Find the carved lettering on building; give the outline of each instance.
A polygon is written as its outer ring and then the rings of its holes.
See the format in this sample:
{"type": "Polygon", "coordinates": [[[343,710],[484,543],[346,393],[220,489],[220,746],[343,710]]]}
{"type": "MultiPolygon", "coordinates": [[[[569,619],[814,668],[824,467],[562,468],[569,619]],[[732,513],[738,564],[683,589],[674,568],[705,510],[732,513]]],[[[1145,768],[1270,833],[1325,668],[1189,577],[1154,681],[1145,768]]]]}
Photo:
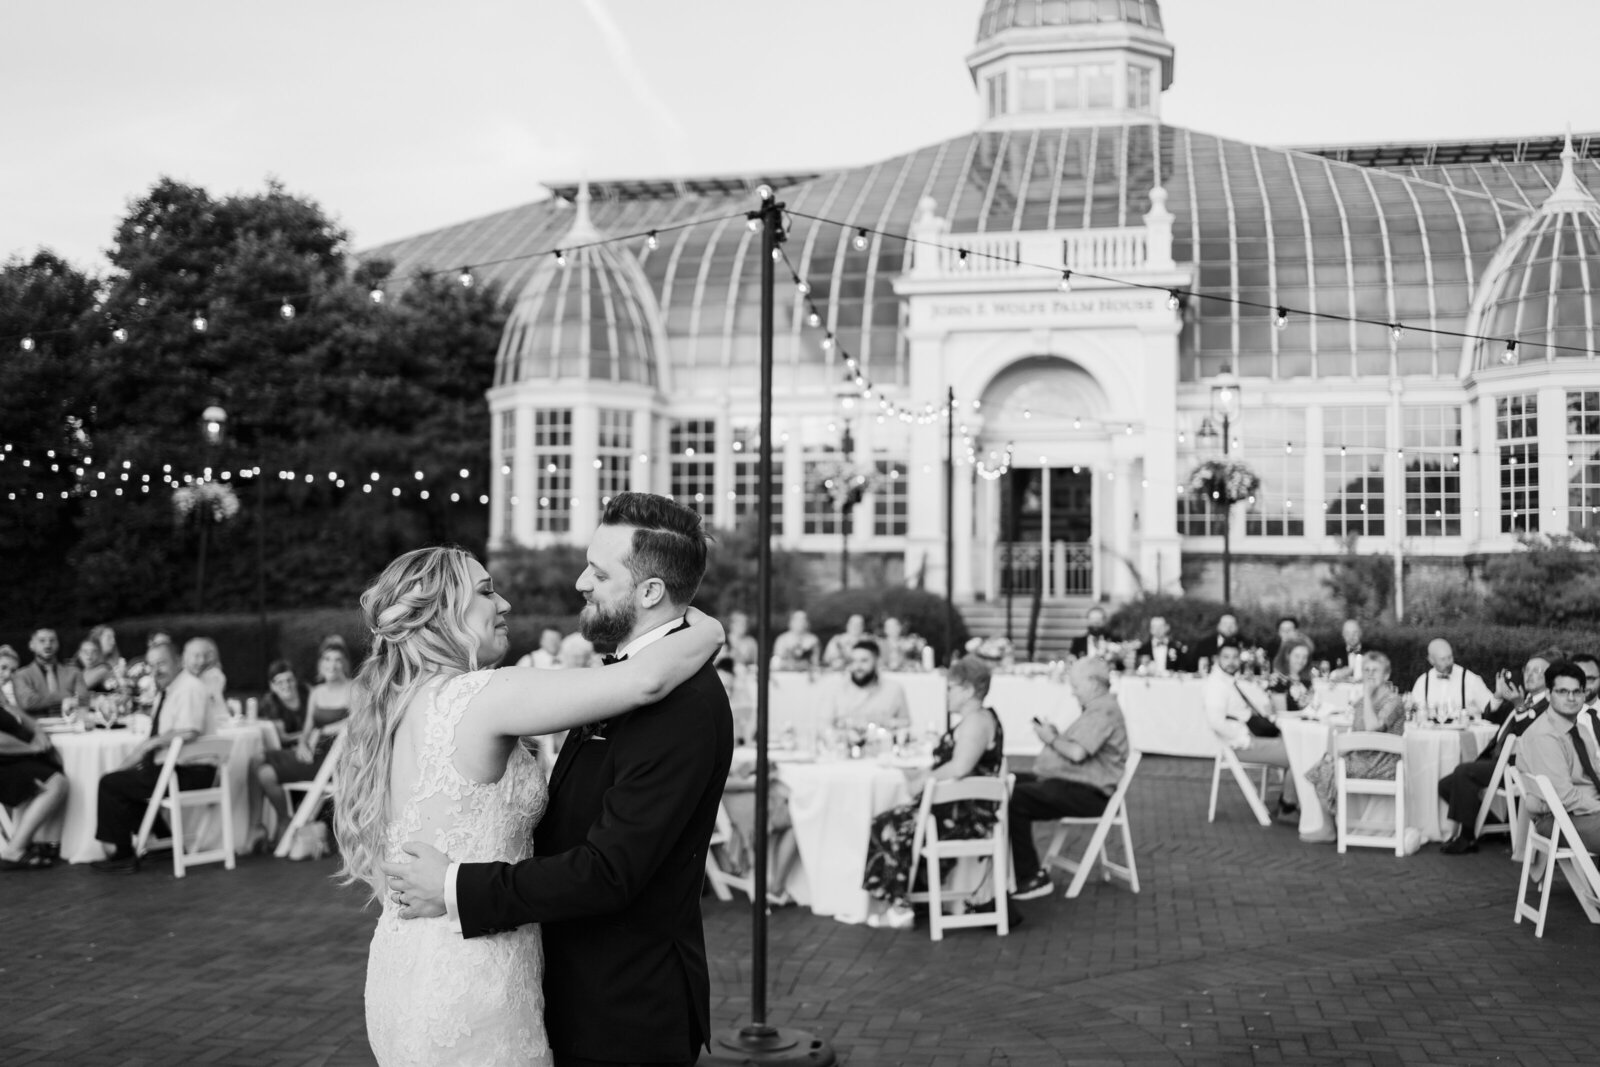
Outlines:
{"type": "Polygon", "coordinates": [[[1003,297],[956,301],[929,301],[926,306],[930,320],[936,322],[972,322],[990,319],[1056,318],[1066,316],[1095,315],[1140,315],[1153,312],[1162,305],[1155,294],[1117,295],[1084,294],[1080,296],[1066,295],[1055,297],[1003,297]]]}

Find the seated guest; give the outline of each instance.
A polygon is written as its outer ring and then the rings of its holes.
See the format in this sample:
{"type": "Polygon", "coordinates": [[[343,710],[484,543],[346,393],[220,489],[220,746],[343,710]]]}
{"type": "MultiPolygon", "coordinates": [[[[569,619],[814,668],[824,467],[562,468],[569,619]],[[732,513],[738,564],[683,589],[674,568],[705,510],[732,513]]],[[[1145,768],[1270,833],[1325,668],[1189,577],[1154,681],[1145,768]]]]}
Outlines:
{"type": "Polygon", "coordinates": [[[179,658],[172,639],[167,633],[160,631],[153,631],[147,636],[145,660],[148,661],[150,651],[159,646],[164,646],[174,650],[174,659],[179,658]]]}
{"type": "Polygon", "coordinates": [[[182,661],[184,670],[199,677],[211,694],[218,714],[227,715],[226,694],[227,679],[221,664],[219,651],[215,641],[207,637],[197,637],[187,642],[184,647],[182,661]]]}
{"type": "MultiPolygon", "coordinates": [[[[1600,755],[1578,727],[1578,717],[1584,707],[1588,682],[1583,668],[1571,661],[1556,661],[1545,672],[1550,705],[1520,736],[1518,765],[1523,774],[1547,776],[1584,847],[1591,852],[1600,852],[1600,779],[1595,774],[1600,755]]],[[[1529,780],[1525,801],[1540,833],[1550,834],[1553,819],[1543,795],[1529,780]]]]}
{"type": "Polygon", "coordinates": [[[118,683],[114,673],[109,665],[105,664],[99,643],[87,636],[80,644],[73,663],[80,671],[86,692],[90,694],[116,691],[118,683]]]}
{"type": "Polygon", "coordinates": [[[1117,655],[1120,651],[1118,644],[1110,635],[1106,628],[1106,615],[1104,610],[1098,606],[1090,608],[1086,614],[1087,633],[1072,639],[1069,646],[1070,655],[1079,659],[1086,656],[1117,655]]]}
{"type": "Polygon", "coordinates": [[[863,728],[870,724],[890,729],[910,727],[910,717],[905,691],[898,683],[881,677],[879,670],[879,647],[871,638],[861,638],[850,652],[846,683],[836,689],[828,721],[837,726],[863,728]]]}
{"type": "Polygon", "coordinates": [[[1290,638],[1299,635],[1297,618],[1290,616],[1283,616],[1278,621],[1276,639],[1270,652],[1271,658],[1275,659],[1284,642],[1290,638]]]}
{"type": "Polygon", "coordinates": [[[1282,643],[1272,668],[1267,686],[1275,711],[1302,711],[1314,701],[1314,682],[1311,665],[1313,651],[1311,641],[1300,634],[1282,643]]]}
{"type": "Polygon", "coordinates": [[[545,627],[541,631],[537,648],[517,661],[518,666],[540,669],[561,669],[560,657],[562,634],[557,628],[545,627]]]}
{"type": "Polygon", "coordinates": [[[1215,632],[1198,646],[1197,654],[1213,660],[1224,643],[1231,642],[1243,648],[1247,643],[1240,634],[1237,617],[1229,612],[1219,616],[1215,632]]]}
{"type": "Polygon", "coordinates": [[[882,653],[881,660],[882,668],[890,672],[922,670],[922,651],[926,646],[925,640],[919,636],[905,633],[900,619],[894,616],[886,616],[883,621],[881,637],[877,639],[882,653]]]}
{"type": "Polygon", "coordinates": [[[1032,831],[1032,821],[1071,817],[1093,817],[1101,815],[1119,783],[1127,763],[1129,744],[1120,704],[1110,690],[1110,666],[1102,657],[1089,656],[1075,662],[1068,671],[1069,685],[1084,711],[1064,732],[1036,719],[1033,728],[1045,747],[1033,763],[1032,773],[1018,773],[1009,808],[1009,833],[1017,887],[1014,898],[1024,900],[1048,895],[1052,888],[1049,874],[1040,865],[1032,831]]]}
{"type": "Polygon", "coordinates": [[[75,702],[83,700],[87,694],[80,671],[75,665],[58,663],[59,642],[55,630],[40,628],[33,633],[29,645],[34,658],[29,664],[16,672],[13,679],[17,705],[25,712],[36,717],[56,716],[61,714],[64,699],[70,698],[75,702]]]}
{"type": "MultiPolygon", "coordinates": [[[[308,693],[303,728],[295,748],[264,752],[254,774],[262,794],[277,815],[277,834],[281,835],[291,818],[283,783],[312,780],[326,758],[349,713],[353,685],[347,646],[341,637],[333,635],[324,639],[319,648],[318,682],[308,693]]],[[[277,843],[259,833],[252,842],[252,847],[270,848],[277,843]]],[[[252,810],[259,812],[259,802],[252,802],[252,810]]]]}
{"type": "Polygon", "coordinates": [[[1217,651],[1216,661],[1205,683],[1204,706],[1210,727],[1221,743],[1229,745],[1241,761],[1283,768],[1285,772],[1278,809],[1281,816],[1297,812],[1297,794],[1285,744],[1270,721],[1274,712],[1268,697],[1247,680],[1240,677],[1241,651],[1236,643],[1224,643],[1217,651]]]}
{"type": "Polygon", "coordinates": [[[730,614],[726,630],[725,649],[740,674],[757,668],[759,657],[759,648],[756,638],[750,632],[749,616],[744,611],[735,611],[730,614]]]}
{"type": "Polygon", "coordinates": [[[288,661],[280,659],[271,663],[268,668],[269,690],[258,704],[258,719],[275,723],[280,742],[298,734],[305,723],[308,692],[288,661]]]}
{"type": "MultiPolygon", "coordinates": [[[[210,691],[197,674],[180,668],[170,644],[151,647],[146,657],[160,693],[153,713],[152,736],[135,749],[119,768],[101,777],[98,790],[98,822],[95,836],[110,849],[108,857],[92,864],[95,869],[115,873],[131,873],[140,869],[134,840],[160,773],[159,761],[175,737],[191,740],[215,732],[218,724],[210,691]]],[[[214,770],[209,766],[180,765],[177,770],[180,789],[208,788],[214,782],[214,770]]],[[[203,650],[196,650],[195,657],[203,657],[203,650]]]]}
{"type": "Polygon", "coordinates": [[[1427,653],[1430,669],[1417,679],[1411,691],[1411,696],[1424,714],[1436,719],[1455,718],[1465,714],[1475,718],[1490,710],[1495,699],[1480,675],[1454,662],[1452,646],[1442,638],[1429,642],[1427,653]]]}
{"type": "Polygon", "coordinates": [[[866,635],[865,620],[861,614],[853,614],[848,617],[844,631],[833,636],[827,644],[823,657],[823,665],[830,670],[842,670],[850,666],[850,653],[866,635]]]}
{"type": "Polygon", "coordinates": [[[32,841],[42,824],[63,809],[68,791],[60,760],[47,733],[5,693],[21,660],[9,645],[0,645],[0,805],[15,809],[27,804],[26,810],[17,814],[9,840],[0,846],[0,871],[16,871],[53,866],[59,845],[32,841]]]}
{"type": "Polygon", "coordinates": [[[1585,707],[1592,710],[1600,706],[1600,658],[1588,653],[1578,653],[1570,656],[1570,660],[1582,669],[1586,677],[1585,707]]]}
{"type": "Polygon", "coordinates": [[[560,653],[558,658],[560,667],[564,669],[579,669],[589,667],[595,663],[594,646],[579,632],[574,632],[565,636],[562,640],[560,653]]]}
{"type": "MultiPolygon", "coordinates": [[[[725,785],[723,802],[734,831],[732,840],[724,848],[723,858],[736,874],[747,874],[753,869],[755,833],[755,756],[743,757],[736,753],[725,785]]],[[[773,776],[768,785],[768,845],[771,857],[768,880],[768,903],[780,906],[792,903],[793,899],[785,888],[799,857],[789,809],[789,792],[787,787],[773,776]]]]}
{"type": "MultiPolygon", "coordinates": [[[[947,705],[953,724],[934,749],[934,766],[927,779],[936,782],[975,776],[998,776],[1003,765],[1004,735],[997,714],[985,705],[991,679],[990,668],[968,656],[950,665],[946,681],[947,705]]],[[[907,900],[916,866],[912,851],[921,798],[882,813],[873,820],[862,887],[873,897],[889,904],[886,921],[892,927],[910,927],[914,919],[907,900]]],[[[995,804],[982,801],[959,801],[932,807],[941,839],[977,838],[989,833],[999,819],[995,804]]]]}
{"type": "Polygon", "coordinates": [[[1343,653],[1333,657],[1330,663],[1331,678],[1336,681],[1356,681],[1364,683],[1365,673],[1361,664],[1363,632],[1359,620],[1349,619],[1342,624],[1343,653]]]}
{"type": "MultiPolygon", "coordinates": [[[[1387,655],[1377,650],[1362,654],[1363,676],[1363,695],[1361,703],[1354,710],[1352,729],[1358,731],[1403,734],[1405,714],[1402,698],[1390,681],[1391,664],[1387,655]]],[[[1394,780],[1400,757],[1396,753],[1357,750],[1345,754],[1346,772],[1349,778],[1394,780]]],[[[1325,811],[1332,817],[1337,808],[1334,755],[1326,752],[1306,775],[1325,811]]]]}
{"type": "Polygon", "coordinates": [[[1508,736],[1520,736],[1550,706],[1544,676],[1550,665],[1565,658],[1557,650],[1539,653],[1528,660],[1523,669],[1523,683],[1520,689],[1513,684],[1508,671],[1502,671],[1497,678],[1495,694],[1484,717],[1498,726],[1495,738],[1475,760],[1461,763],[1439,782],[1438,793],[1447,804],[1448,817],[1457,823],[1457,833],[1440,848],[1448,856],[1478,851],[1474,828],[1483,790],[1487,788],[1498,760],[1499,751],[1508,736]]]}
{"type": "Polygon", "coordinates": [[[98,625],[89,631],[89,639],[95,641],[101,651],[102,661],[116,674],[120,676],[126,671],[127,662],[119,651],[116,633],[110,625],[98,625]]]}
{"type": "Polygon", "coordinates": [[[788,629],[774,640],[772,669],[788,671],[816,670],[820,665],[820,641],[810,630],[807,613],[801,609],[791,613],[788,629]]]}
{"type": "Polygon", "coordinates": [[[1141,661],[1148,660],[1154,673],[1161,674],[1187,669],[1189,665],[1189,648],[1172,635],[1167,620],[1161,616],[1152,616],[1148,623],[1148,636],[1139,646],[1138,655],[1141,661]]]}

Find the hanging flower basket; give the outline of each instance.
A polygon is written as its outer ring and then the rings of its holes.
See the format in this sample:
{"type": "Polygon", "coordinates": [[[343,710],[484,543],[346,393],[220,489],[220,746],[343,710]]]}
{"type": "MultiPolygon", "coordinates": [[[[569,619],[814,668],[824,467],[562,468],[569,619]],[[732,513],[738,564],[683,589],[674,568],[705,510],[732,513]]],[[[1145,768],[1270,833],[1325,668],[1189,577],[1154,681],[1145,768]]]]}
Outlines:
{"type": "Polygon", "coordinates": [[[214,481],[205,481],[180,486],[173,491],[173,503],[176,520],[181,523],[197,513],[200,521],[220,524],[234,517],[238,512],[240,507],[237,495],[231,487],[214,481]]]}
{"type": "Polygon", "coordinates": [[[1260,489],[1260,477],[1250,468],[1242,462],[1219,460],[1208,460],[1196,466],[1189,478],[1190,490],[1212,500],[1230,505],[1252,498],[1260,489]]]}
{"type": "Polygon", "coordinates": [[[859,504],[865,493],[876,487],[879,479],[875,468],[839,460],[820,463],[813,469],[810,491],[830,499],[835,510],[845,510],[859,504]]]}

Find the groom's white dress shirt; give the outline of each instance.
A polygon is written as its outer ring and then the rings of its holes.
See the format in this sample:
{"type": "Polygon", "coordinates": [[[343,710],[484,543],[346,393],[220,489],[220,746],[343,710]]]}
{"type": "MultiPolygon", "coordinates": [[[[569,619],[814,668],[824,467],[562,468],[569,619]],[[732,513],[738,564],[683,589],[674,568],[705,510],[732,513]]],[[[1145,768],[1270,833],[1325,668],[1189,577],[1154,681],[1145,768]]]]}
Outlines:
{"type": "MultiPolygon", "coordinates": [[[[679,616],[641,635],[618,650],[617,658],[630,657],[669,634],[685,621],[679,616]]],[[[446,911],[453,930],[457,933],[461,931],[457,900],[457,876],[460,863],[452,860],[447,867],[444,889],[446,911]]]]}

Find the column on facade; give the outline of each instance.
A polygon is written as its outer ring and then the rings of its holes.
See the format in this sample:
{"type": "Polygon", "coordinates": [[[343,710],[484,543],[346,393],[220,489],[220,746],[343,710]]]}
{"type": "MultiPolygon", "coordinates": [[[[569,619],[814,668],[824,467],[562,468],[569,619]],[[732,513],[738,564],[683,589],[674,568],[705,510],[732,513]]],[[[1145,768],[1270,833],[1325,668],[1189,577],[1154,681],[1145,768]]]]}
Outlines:
{"type": "Polygon", "coordinates": [[[631,417],[631,435],[632,453],[630,463],[630,486],[634,491],[654,492],[651,456],[655,452],[652,437],[655,421],[648,406],[633,410],[631,417]]]}
{"type": "Polygon", "coordinates": [[[592,400],[574,404],[572,422],[572,475],[571,528],[575,538],[586,538],[599,523],[599,482],[597,468],[599,427],[598,408],[592,400]]]}
{"type": "Polygon", "coordinates": [[[944,421],[923,425],[915,424],[910,428],[907,462],[908,523],[905,568],[907,574],[913,573],[927,559],[927,587],[942,594],[945,586],[945,529],[951,517],[946,514],[945,481],[944,421]]]}
{"type": "Polygon", "coordinates": [[[734,453],[732,447],[734,437],[731,413],[731,400],[727,393],[721,395],[716,416],[713,488],[715,525],[720,528],[731,529],[735,526],[735,502],[734,453]]]}
{"type": "Polygon", "coordinates": [[[1314,403],[1306,408],[1306,445],[1303,466],[1303,498],[1300,503],[1303,508],[1304,536],[1310,538],[1324,536],[1326,528],[1326,454],[1324,440],[1324,408],[1314,403]]]}
{"type": "MultiPolygon", "coordinates": [[[[528,545],[533,543],[535,536],[535,513],[537,506],[537,472],[535,468],[534,429],[534,410],[529,404],[521,403],[515,408],[514,490],[513,535],[519,544],[528,545]]],[[[498,458],[493,469],[498,470],[498,458]]]]}
{"type": "Polygon", "coordinates": [[[1130,493],[1138,489],[1138,508],[1141,518],[1138,564],[1146,588],[1153,592],[1182,593],[1180,541],[1177,534],[1177,500],[1173,487],[1181,477],[1177,467],[1177,340],[1179,324],[1175,321],[1142,332],[1146,423],[1138,440],[1142,461],[1138,482],[1130,484],[1130,493]]]}
{"type": "Polygon", "coordinates": [[[1490,542],[1501,535],[1499,511],[1500,498],[1498,489],[1499,471],[1498,442],[1496,424],[1496,399],[1492,396],[1482,396],[1478,401],[1476,424],[1479,430],[1479,460],[1481,464],[1478,481],[1480,502],[1482,539],[1490,542]]]}
{"type": "Polygon", "coordinates": [[[804,531],[805,487],[804,446],[800,420],[785,420],[781,423],[774,419],[773,432],[777,439],[774,443],[774,459],[781,451],[784,467],[784,525],[782,543],[789,548],[798,548],[804,531]]]}
{"type": "Polygon", "coordinates": [[[1462,524],[1461,532],[1465,544],[1472,545],[1479,541],[1487,528],[1481,515],[1482,489],[1482,471],[1486,465],[1482,454],[1483,439],[1476,415],[1482,404],[1463,404],[1461,410],[1460,472],[1462,524]]]}
{"type": "MultiPolygon", "coordinates": [[[[1141,538],[1135,522],[1136,501],[1141,492],[1138,476],[1138,457],[1130,446],[1135,439],[1126,438],[1113,444],[1111,464],[1100,478],[1107,487],[1112,511],[1112,542],[1109,546],[1107,587],[1112,596],[1119,599],[1135,597],[1141,592],[1139,578],[1127,564],[1131,562],[1138,566],[1141,556],[1139,542],[1141,538]]],[[[1143,581],[1153,581],[1153,574],[1142,574],[1143,581]]]]}
{"type": "Polygon", "coordinates": [[[1385,484],[1388,488],[1386,503],[1389,511],[1385,528],[1388,532],[1387,540],[1396,552],[1400,551],[1406,531],[1405,488],[1405,467],[1402,404],[1404,386],[1402,379],[1394,378],[1389,382],[1389,395],[1385,416],[1386,431],[1385,440],[1388,444],[1384,459],[1385,484]]]}
{"type": "Polygon", "coordinates": [[[1566,534],[1569,529],[1568,493],[1569,479],[1565,386],[1545,386],[1538,390],[1538,440],[1540,463],[1538,475],[1540,507],[1539,530],[1547,534],[1566,534]]]}

